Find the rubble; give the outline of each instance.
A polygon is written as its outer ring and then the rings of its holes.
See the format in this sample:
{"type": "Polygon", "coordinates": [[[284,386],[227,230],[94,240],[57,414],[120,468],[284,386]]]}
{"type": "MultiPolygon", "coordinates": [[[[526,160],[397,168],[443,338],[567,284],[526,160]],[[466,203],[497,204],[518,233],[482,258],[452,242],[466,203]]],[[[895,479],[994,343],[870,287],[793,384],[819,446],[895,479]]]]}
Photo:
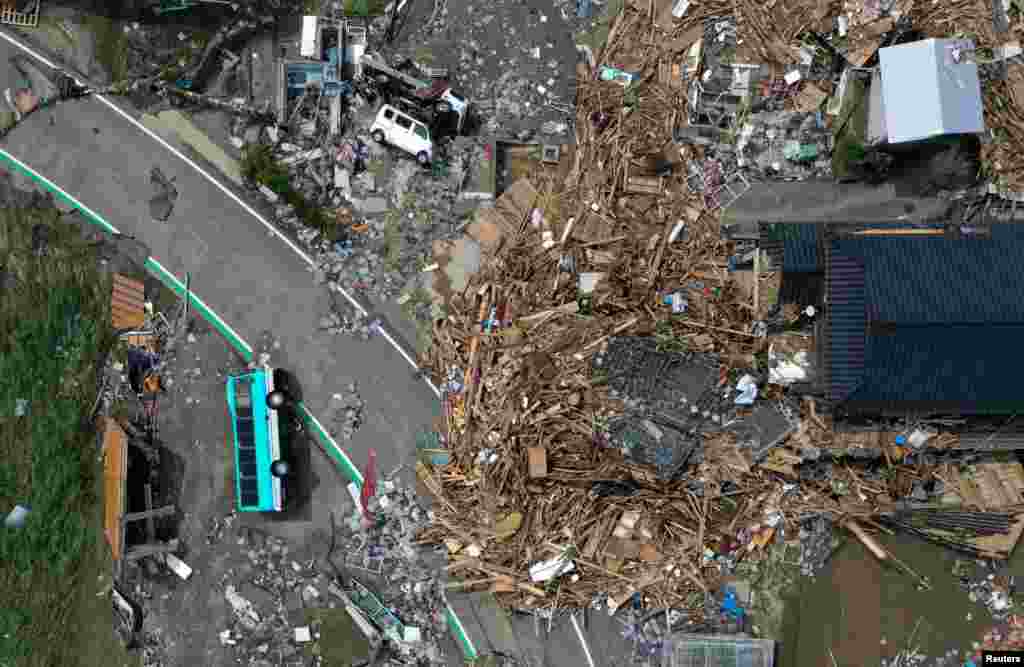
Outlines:
{"type": "Polygon", "coordinates": [[[364,401],[360,397],[355,383],[350,383],[344,393],[336,393],[331,396],[330,408],[333,412],[332,423],[338,425],[331,429],[331,434],[346,440],[351,440],[355,432],[361,425],[363,418],[364,401]]]}

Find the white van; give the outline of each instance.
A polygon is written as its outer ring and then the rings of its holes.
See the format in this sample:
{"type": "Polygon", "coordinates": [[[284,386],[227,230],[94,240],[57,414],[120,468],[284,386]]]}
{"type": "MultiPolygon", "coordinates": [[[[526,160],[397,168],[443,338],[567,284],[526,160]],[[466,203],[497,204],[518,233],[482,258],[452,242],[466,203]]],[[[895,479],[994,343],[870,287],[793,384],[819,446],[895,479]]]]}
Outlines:
{"type": "Polygon", "coordinates": [[[391,144],[415,156],[420,165],[427,165],[432,159],[432,143],[429,130],[426,125],[419,121],[389,105],[382,105],[371,128],[371,135],[377,142],[391,144]]]}

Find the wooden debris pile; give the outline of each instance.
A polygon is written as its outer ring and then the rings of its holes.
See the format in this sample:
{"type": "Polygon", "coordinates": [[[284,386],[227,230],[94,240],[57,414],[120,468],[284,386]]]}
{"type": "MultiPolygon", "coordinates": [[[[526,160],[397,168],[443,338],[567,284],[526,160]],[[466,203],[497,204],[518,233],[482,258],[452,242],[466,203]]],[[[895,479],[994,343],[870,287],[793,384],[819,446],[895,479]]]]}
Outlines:
{"type": "MultiPolygon", "coordinates": [[[[891,487],[908,476],[934,474],[901,465],[902,455],[885,447],[886,476],[864,474],[851,465],[836,464],[831,478],[802,480],[795,467],[806,459],[805,449],[849,448],[810,404],[803,405],[799,430],[766,461],[757,466],[728,433],[704,434],[702,460],[669,483],[608,445],[607,426],[627,405],[609,396],[605,379],[592,369],[592,359],[614,336],[651,335],[663,350],[713,352],[721,362],[719,389],[728,391],[731,374],[753,368],[769,341],[752,334],[754,321],[763,320],[779,287],[778,272],[756,269],[746,285],[726,268],[735,246],[720,239],[718,209],[688,184],[689,168],[704,158],[694,147],[682,152],[672,141],[673,129],[685,119],[686,91],[664,75],[666,63],[678,62],[701,33],[694,30],[705,17],[728,12],[728,4],[700,3],[665,37],[654,3],[629,4],[615,20],[597,64],[627,64],[641,79],[627,87],[589,75],[578,87],[576,161],[567,178],[541,174],[514,188],[516,200],[497,209],[499,237],[462,293],[450,295],[446,318],[434,323],[433,345],[420,362],[444,393],[445,418],[438,430],[450,456],[448,465],[418,465],[419,478],[435,497],[435,521],[419,539],[448,547],[450,572],[463,576],[462,586],[487,586],[507,606],[574,607],[602,600],[613,609],[641,590],[653,605],[687,607],[699,618],[706,594],[726,572],[720,559],[756,559],[782,527],[794,536],[798,520],[818,514],[867,522],[899,497],[891,487]],[[671,304],[684,301],[687,307],[673,316],[671,304]]],[[[777,400],[782,389],[770,386],[759,400],[777,400]]]]}

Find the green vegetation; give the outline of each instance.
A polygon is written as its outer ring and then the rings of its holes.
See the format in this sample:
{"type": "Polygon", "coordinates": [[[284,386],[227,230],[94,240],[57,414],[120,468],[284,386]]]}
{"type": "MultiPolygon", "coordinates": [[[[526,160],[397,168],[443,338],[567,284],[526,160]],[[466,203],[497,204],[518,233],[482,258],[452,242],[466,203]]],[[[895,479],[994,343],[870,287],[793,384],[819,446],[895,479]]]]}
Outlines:
{"type": "Polygon", "coordinates": [[[401,258],[401,247],[402,243],[401,234],[401,215],[396,211],[390,210],[385,214],[384,237],[384,247],[385,251],[384,266],[386,271],[393,272],[400,270],[401,258]]]}
{"type": "Polygon", "coordinates": [[[845,96],[842,101],[836,126],[837,130],[832,156],[833,177],[839,179],[850,175],[850,166],[857,158],[859,148],[862,158],[867,131],[867,85],[853,76],[848,83],[845,96]]]}
{"type": "Polygon", "coordinates": [[[685,353],[688,349],[688,341],[674,330],[670,319],[666,319],[658,322],[655,329],[656,349],[661,352],[676,353],[685,353]]]}
{"type": "Polygon", "coordinates": [[[96,367],[114,341],[108,326],[110,281],[97,274],[95,253],[82,241],[76,228],[61,220],[56,210],[0,210],[0,264],[17,283],[6,288],[0,304],[0,438],[6,444],[0,466],[0,510],[4,515],[16,504],[28,504],[32,511],[21,530],[0,529],[0,588],[5,594],[0,610],[0,665],[39,667],[79,664],[135,664],[114,637],[109,597],[98,595],[103,575],[109,581],[111,565],[102,530],[102,479],[92,426],[88,422],[96,396],[96,367]],[[31,228],[40,224],[49,229],[49,255],[37,256],[31,250],[31,228]],[[27,400],[26,416],[14,417],[17,399],[27,400]]]}
{"type": "Polygon", "coordinates": [[[307,609],[305,613],[306,619],[313,629],[319,632],[319,639],[307,647],[306,654],[310,658],[319,655],[325,665],[344,665],[359,664],[370,657],[372,652],[369,642],[355,623],[343,608],[334,609],[307,609]]]}
{"type": "Polygon", "coordinates": [[[85,27],[94,35],[96,60],[109,73],[111,80],[115,82],[124,80],[127,75],[127,48],[128,40],[121,27],[109,18],[100,15],[90,14],[85,17],[85,27]]]}
{"type": "Polygon", "coordinates": [[[287,169],[274,158],[272,147],[268,145],[258,145],[245,147],[240,165],[243,177],[252,182],[265,186],[283,198],[285,202],[293,207],[298,218],[308,227],[319,231],[324,239],[330,242],[337,241],[338,227],[322,208],[308,201],[302,194],[291,186],[287,169]]]}
{"type": "Polygon", "coordinates": [[[595,58],[598,54],[597,52],[605,45],[609,34],[611,25],[615,18],[623,11],[625,0],[608,0],[604,7],[604,11],[599,19],[596,20],[593,28],[582,36],[577,42],[589,46],[594,52],[595,58]]]}
{"type": "Polygon", "coordinates": [[[388,0],[344,0],[344,15],[356,17],[370,17],[383,15],[388,2],[388,0]]]}

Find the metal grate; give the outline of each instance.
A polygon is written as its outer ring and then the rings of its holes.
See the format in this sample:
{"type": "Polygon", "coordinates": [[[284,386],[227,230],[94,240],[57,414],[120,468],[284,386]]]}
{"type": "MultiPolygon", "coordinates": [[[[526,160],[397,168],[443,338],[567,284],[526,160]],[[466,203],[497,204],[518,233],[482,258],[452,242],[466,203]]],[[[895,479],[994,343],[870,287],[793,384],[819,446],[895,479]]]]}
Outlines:
{"type": "Polygon", "coordinates": [[[671,658],[675,667],[774,667],[774,641],[768,640],[705,636],[692,636],[675,640],[674,654],[671,658]]]}
{"type": "Polygon", "coordinates": [[[10,25],[33,28],[37,27],[41,2],[37,1],[29,12],[20,12],[16,10],[12,4],[5,4],[0,10],[0,23],[10,25]]]}

